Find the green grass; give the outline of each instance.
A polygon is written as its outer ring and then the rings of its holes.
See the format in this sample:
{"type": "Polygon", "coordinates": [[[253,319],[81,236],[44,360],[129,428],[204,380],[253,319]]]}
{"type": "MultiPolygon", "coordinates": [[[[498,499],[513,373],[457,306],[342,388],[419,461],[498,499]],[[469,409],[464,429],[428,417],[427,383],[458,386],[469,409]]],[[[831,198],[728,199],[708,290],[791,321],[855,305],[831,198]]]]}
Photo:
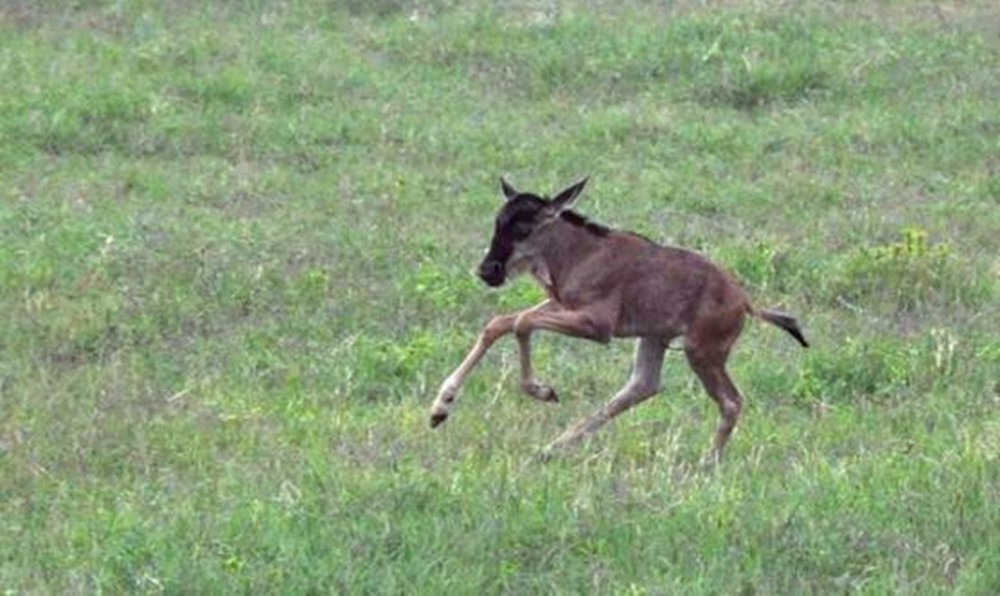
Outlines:
{"type": "Polygon", "coordinates": [[[0,373],[0,589],[7,593],[152,592],[193,593],[996,593],[1000,586],[1000,133],[1000,12],[990,3],[757,3],[716,8],[690,3],[320,1],[214,2],[10,2],[0,9],[0,373]],[[701,468],[718,414],[680,357],[669,354],[662,396],[623,416],[570,457],[541,466],[529,463],[536,449],[608,398],[629,374],[630,343],[606,347],[549,336],[537,342],[537,369],[564,399],[559,406],[540,405],[518,394],[514,342],[500,343],[471,379],[449,424],[432,433],[426,415],[438,385],[459,361],[487,317],[531,305],[541,294],[526,281],[489,293],[470,274],[488,240],[502,173],[524,188],[548,193],[586,173],[593,177],[578,210],[599,221],[703,251],[739,275],[760,306],[780,306],[799,316],[814,347],[806,352],[769,326],[751,325],[730,362],[749,403],[722,467],[701,468]]]}

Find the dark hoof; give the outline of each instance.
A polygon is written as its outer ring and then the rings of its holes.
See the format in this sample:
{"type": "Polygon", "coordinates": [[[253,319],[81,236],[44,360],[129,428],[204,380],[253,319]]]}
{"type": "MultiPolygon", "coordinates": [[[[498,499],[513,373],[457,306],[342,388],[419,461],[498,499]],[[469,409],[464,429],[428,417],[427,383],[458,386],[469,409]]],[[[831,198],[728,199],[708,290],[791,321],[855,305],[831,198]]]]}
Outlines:
{"type": "Polygon", "coordinates": [[[545,385],[539,385],[532,395],[539,401],[553,403],[558,403],[559,401],[556,391],[550,387],[545,385]]]}
{"type": "Polygon", "coordinates": [[[441,424],[447,419],[448,415],[447,413],[436,413],[431,415],[430,424],[431,428],[436,428],[441,424]]]}
{"type": "Polygon", "coordinates": [[[524,392],[533,398],[539,401],[546,402],[558,403],[559,401],[557,394],[551,387],[541,384],[531,383],[533,384],[521,385],[524,392]]]}

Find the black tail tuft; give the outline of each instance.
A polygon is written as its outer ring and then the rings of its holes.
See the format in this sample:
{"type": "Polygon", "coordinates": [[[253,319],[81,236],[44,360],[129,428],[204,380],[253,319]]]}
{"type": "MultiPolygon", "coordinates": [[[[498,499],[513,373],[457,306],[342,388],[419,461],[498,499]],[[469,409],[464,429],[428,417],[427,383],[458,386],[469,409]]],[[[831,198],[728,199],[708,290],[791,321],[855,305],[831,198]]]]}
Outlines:
{"type": "Polygon", "coordinates": [[[766,310],[759,310],[754,313],[767,321],[782,328],[791,335],[804,347],[809,347],[810,345],[804,336],[795,318],[781,312],[766,310]]]}

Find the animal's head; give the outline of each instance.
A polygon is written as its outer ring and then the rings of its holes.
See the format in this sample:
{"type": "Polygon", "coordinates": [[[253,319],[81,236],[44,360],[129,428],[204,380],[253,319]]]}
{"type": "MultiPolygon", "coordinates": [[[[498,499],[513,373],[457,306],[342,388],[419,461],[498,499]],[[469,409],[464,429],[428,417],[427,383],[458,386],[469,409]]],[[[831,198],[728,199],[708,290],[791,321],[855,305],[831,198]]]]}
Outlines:
{"type": "Polygon", "coordinates": [[[504,203],[496,217],[494,233],[488,250],[478,269],[478,275],[488,286],[500,287],[507,279],[525,271],[537,253],[537,239],[538,233],[568,210],[580,195],[587,181],[587,177],[561,191],[551,200],[529,193],[523,193],[515,189],[501,177],[501,187],[504,203]]]}

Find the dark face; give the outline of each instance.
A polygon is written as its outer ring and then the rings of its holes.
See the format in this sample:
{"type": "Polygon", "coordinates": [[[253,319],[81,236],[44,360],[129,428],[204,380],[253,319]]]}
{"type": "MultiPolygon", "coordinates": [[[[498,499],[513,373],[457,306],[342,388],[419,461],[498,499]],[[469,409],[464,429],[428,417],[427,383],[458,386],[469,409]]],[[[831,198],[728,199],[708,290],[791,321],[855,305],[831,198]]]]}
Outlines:
{"type": "Polygon", "coordinates": [[[478,269],[478,276],[490,287],[500,287],[506,280],[511,259],[518,245],[529,238],[543,218],[542,213],[548,202],[536,196],[528,194],[519,194],[506,202],[496,217],[494,234],[488,251],[478,269]]]}

